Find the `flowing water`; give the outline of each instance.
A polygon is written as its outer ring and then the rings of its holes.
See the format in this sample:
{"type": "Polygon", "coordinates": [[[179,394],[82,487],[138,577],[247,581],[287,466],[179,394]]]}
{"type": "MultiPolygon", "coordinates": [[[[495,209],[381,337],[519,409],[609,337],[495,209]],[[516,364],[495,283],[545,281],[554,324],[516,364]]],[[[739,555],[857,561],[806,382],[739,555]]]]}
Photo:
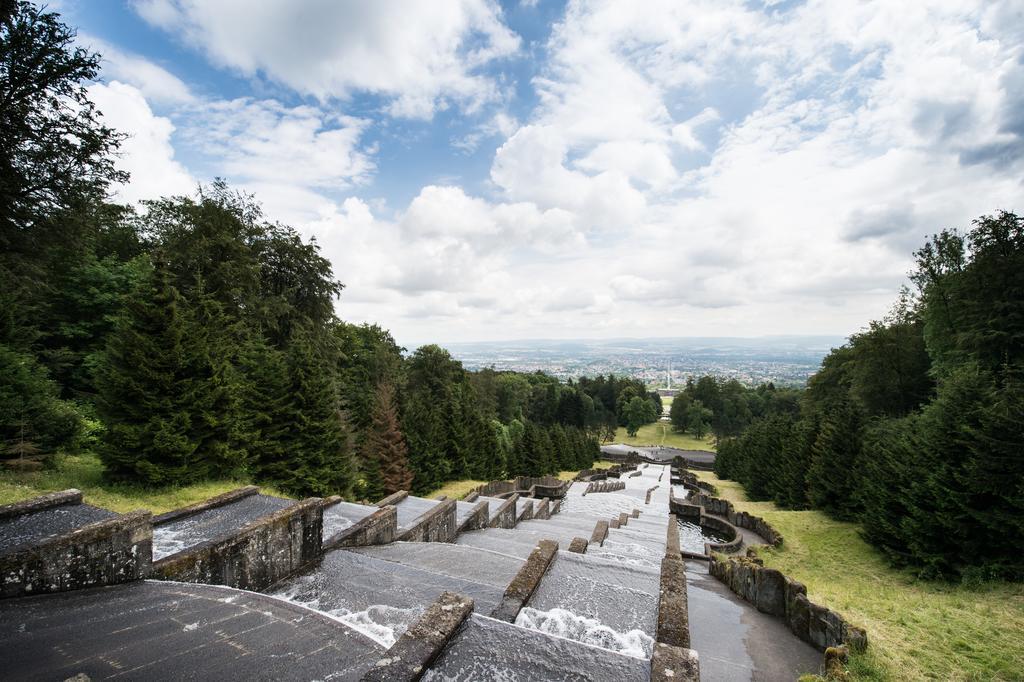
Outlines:
{"type": "Polygon", "coordinates": [[[498,680],[502,682],[533,682],[541,680],[558,680],[574,682],[648,682],[650,675],[650,662],[636,657],[625,656],[575,641],[474,614],[422,679],[431,682],[473,682],[481,680],[498,680]]]}
{"type": "Polygon", "coordinates": [[[325,508],[323,515],[323,528],[322,535],[325,540],[350,527],[359,521],[377,511],[378,507],[355,504],[346,502],[340,502],[325,508]]]}
{"type": "Polygon", "coordinates": [[[246,496],[231,503],[203,511],[181,519],[158,525],[153,527],[153,560],[157,560],[177,553],[208,540],[235,533],[256,519],[295,505],[296,501],[260,494],[246,496]]]}

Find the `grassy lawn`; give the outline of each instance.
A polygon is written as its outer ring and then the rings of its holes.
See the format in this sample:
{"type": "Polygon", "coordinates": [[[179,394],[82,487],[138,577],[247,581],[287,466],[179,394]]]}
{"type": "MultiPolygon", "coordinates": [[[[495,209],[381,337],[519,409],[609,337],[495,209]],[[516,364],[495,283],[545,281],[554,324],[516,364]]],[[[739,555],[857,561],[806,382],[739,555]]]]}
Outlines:
{"type": "MultiPolygon", "coordinates": [[[[145,509],[160,513],[195,503],[247,484],[247,482],[227,480],[206,482],[188,486],[164,488],[148,488],[134,485],[106,483],[102,478],[103,467],[98,457],[92,454],[59,456],[55,467],[36,472],[22,472],[0,471],[0,504],[6,504],[37,496],[45,493],[74,488],[81,490],[87,503],[122,513],[139,509],[145,509]]],[[[284,497],[281,493],[262,486],[263,492],[284,497]]]]}
{"type": "Polygon", "coordinates": [[[760,555],[768,566],[775,567],[806,585],[810,599],[830,607],[867,629],[870,644],[867,656],[853,662],[854,679],[919,680],[1024,680],[1024,585],[998,582],[972,587],[957,584],[917,580],[911,572],[892,569],[883,557],[860,538],[858,524],[837,522],[816,511],[782,511],[769,502],[749,502],[740,484],[719,479],[709,472],[694,473],[717,486],[721,497],[731,500],[737,507],[763,517],[783,534],[785,542],[781,549],[761,548],[760,555]]]}
{"type": "MultiPolygon", "coordinates": [[[[470,480],[460,480],[458,481],[452,481],[426,495],[429,498],[434,498],[440,495],[445,495],[451,499],[462,499],[478,486],[484,485],[488,481],[470,480]]],[[[572,480],[579,472],[577,469],[572,471],[562,471],[556,476],[561,480],[572,480]]],[[[593,464],[591,468],[598,469],[604,469],[612,467],[615,463],[607,461],[598,461],[593,464]]]]}
{"type": "Polygon", "coordinates": [[[658,445],[674,447],[682,449],[715,451],[715,445],[711,436],[707,436],[703,439],[697,439],[689,434],[681,434],[673,431],[669,423],[661,422],[656,422],[642,426],[639,430],[636,437],[631,438],[627,435],[625,427],[621,427],[617,430],[614,442],[637,446],[658,445]]]}

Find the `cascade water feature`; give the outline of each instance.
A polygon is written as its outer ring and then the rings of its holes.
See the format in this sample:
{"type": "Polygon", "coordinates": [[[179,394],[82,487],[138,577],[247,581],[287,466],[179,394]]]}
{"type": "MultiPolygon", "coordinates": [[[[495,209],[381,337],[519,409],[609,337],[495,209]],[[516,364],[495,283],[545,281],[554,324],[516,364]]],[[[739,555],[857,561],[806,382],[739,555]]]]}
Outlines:
{"type": "Polygon", "coordinates": [[[181,519],[154,526],[153,531],[153,557],[154,561],[177,553],[208,540],[236,531],[258,518],[295,505],[296,501],[260,494],[255,494],[244,497],[225,505],[207,509],[181,519]]]}
{"type": "Polygon", "coordinates": [[[325,508],[323,515],[323,523],[322,538],[326,540],[337,534],[377,511],[378,507],[350,503],[342,501],[325,508]]]}
{"type": "Polygon", "coordinates": [[[290,580],[273,592],[275,596],[324,612],[389,648],[443,591],[453,591],[473,598],[480,612],[489,613],[500,603],[505,589],[523,562],[516,557],[445,543],[412,543],[398,542],[388,545],[329,551],[316,570],[290,580]]]}

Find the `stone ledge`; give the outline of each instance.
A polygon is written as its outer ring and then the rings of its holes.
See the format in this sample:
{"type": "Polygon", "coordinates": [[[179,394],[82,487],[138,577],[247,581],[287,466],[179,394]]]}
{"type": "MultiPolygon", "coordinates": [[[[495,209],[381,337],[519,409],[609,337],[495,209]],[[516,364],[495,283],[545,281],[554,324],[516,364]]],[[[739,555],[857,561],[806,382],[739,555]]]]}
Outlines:
{"type": "Polygon", "coordinates": [[[423,514],[417,519],[416,523],[397,538],[399,541],[414,542],[453,542],[458,532],[457,519],[457,504],[455,500],[444,500],[423,514]]]}
{"type": "Polygon", "coordinates": [[[551,515],[550,508],[550,502],[548,498],[543,498],[540,503],[535,503],[534,512],[534,519],[549,519],[551,515]]]}
{"type": "Polygon", "coordinates": [[[489,523],[489,527],[509,529],[514,528],[517,522],[516,513],[516,507],[519,495],[514,493],[500,506],[489,523]]]}
{"type": "Polygon", "coordinates": [[[381,659],[361,678],[363,682],[400,682],[420,679],[429,666],[441,653],[473,611],[474,603],[471,598],[446,591],[436,600],[416,622],[411,625],[381,659]]]}
{"type": "Polygon", "coordinates": [[[519,612],[535,591],[555,556],[558,550],[558,543],[553,540],[540,540],[509,585],[505,591],[501,602],[491,614],[492,618],[514,623],[519,612]]]}
{"type": "Polygon", "coordinates": [[[690,637],[688,623],[688,601],[684,562],[678,554],[667,554],[662,560],[661,566],[656,641],[661,643],[683,648],[690,648],[690,637]]]}
{"type": "Polygon", "coordinates": [[[603,547],[603,541],[607,538],[609,530],[609,522],[606,520],[598,520],[596,523],[590,539],[590,544],[596,544],[603,547]]]}
{"type": "Polygon", "coordinates": [[[396,506],[409,495],[408,491],[400,490],[382,499],[375,504],[379,507],[390,506],[396,506]]]}
{"type": "Polygon", "coordinates": [[[256,486],[247,486],[232,490],[192,505],[167,512],[153,517],[153,525],[155,526],[182,519],[199,513],[206,510],[223,506],[249,496],[257,494],[260,489],[256,486]]]}
{"type": "Polygon", "coordinates": [[[319,498],[307,498],[294,505],[256,519],[237,531],[211,539],[153,563],[152,572],[155,578],[160,579],[221,585],[256,591],[262,590],[304,569],[321,558],[323,545],[322,534],[323,500],[319,498]]]}
{"type": "Polygon", "coordinates": [[[145,578],[150,570],[152,551],[152,536],[151,513],[141,510],[83,526],[63,535],[46,539],[31,547],[0,557],[0,597],[9,597],[50,592],[58,592],[123,583],[145,578]]]}
{"type": "Polygon", "coordinates": [[[517,523],[523,521],[530,520],[534,518],[534,500],[527,500],[527,501],[522,512],[517,514],[517,523]]]}
{"type": "Polygon", "coordinates": [[[699,661],[697,652],[687,648],[682,648],[656,642],[651,661],[651,682],[700,682],[699,661]]]}
{"type": "Polygon", "coordinates": [[[568,551],[575,553],[582,554],[586,553],[589,542],[584,538],[578,537],[574,537],[568,547],[568,551]]]}
{"type": "Polygon", "coordinates": [[[68,504],[80,504],[82,500],[82,491],[75,489],[67,489],[67,490],[49,493],[22,501],[0,506],[0,520],[68,504]]]}
{"type": "Polygon", "coordinates": [[[457,534],[468,531],[482,529],[487,527],[489,522],[489,503],[486,499],[477,503],[464,522],[460,524],[457,530],[457,534]]]}
{"type": "Polygon", "coordinates": [[[679,528],[675,514],[669,513],[669,522],[666,531],[666,555],[678,555],[680,552],[680,547],[679,528]]]}
{"type": "Polygon", "coordinates": [[[394,541],[397,534],[397,508],[389,505],[381,508],[347,528],[342,530],[323,542],[323,552],[336,548],[388,544],[394,541]]]}

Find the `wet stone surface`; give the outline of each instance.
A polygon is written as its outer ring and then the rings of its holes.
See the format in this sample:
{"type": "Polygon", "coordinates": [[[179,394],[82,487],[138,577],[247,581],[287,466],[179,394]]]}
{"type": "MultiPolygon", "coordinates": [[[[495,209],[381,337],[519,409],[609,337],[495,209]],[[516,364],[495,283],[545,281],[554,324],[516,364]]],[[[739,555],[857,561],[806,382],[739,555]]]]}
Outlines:
{"type": "Polygon", "coordinates": [[[610,562],[560,553],[516,622],[521,625],[635,657],[649,658],[652,652],[658,612],[658,574],[640,569],[632,569],[610,562]]]}
{"type": "MultiPolygon", "coordinates": [[[[467,577],[460,578],[371,556],[366,549],[359,552],[343,550],[329,552],[316,570],[288,580],[272,593],[276,596],[327,613],[388,647],[445,591],[451,591],[473,598],[478,610],[493,609],[501,600],[505,588],[479,581],[472,574],[472,566],[467,566],[467,577]]],[[[399,543],[398,547],[418,548],[420,543],[399,543]]]]}
{"type": "Polygon", "coordinates": [[[110,519],[119,516],[114,512],[85,504],[68,504],[16,516],[0,520],[0,554],[8,554],[33,546],[46,539],[63,535],[89,524],[110,519]]]}
{"type": "Polygon", "coordinates": [[[93,680],[112,678],[135,680],[232,679],[357,680],[385,650],[368,638],[321,615],[260,594],[211,586],[147,581],[127,585],[0,601],[0,649],[3,653],[3,678],[23,680],[63,680],[81,673],[93,680]]]}
{"type": "Polygon", "coordinates": [[[417,519],[440,503],[436,500],[430,500],[423,498],[408,496],[397,505],[398,522],[399,532],[407,530],[414,525],[417,519]]]}
{"type": "Polygon", "coordinates": [[[345,502],[340,502],[324,509],[323,518],[323,536],[325,540],[346,529],[377,511],[377,507],[356,504],[345,502]]]}
{"type": "Polygon", "coordinates": [[[245,497],[226,505],[206,510],[179,520],[156,526],[153,530],[153,557],[154,561],[180,552],[206,541],[236,532],[257,519],[275,512],[295,505],[296,501],[258,494],[245,497]]]}
{"type": "Polygon", "coordinates": [[[474,614],[441,656],[421,679],[436,682],[466,682],[484,680],[501,680],[505,682],[533,682],[539,680],[562,680],[576,682],[606,682],[610,680],[625,682],[648,682],[650,664],[645,660],[625,656],[570,640],[548,636],[542,633],[474,614]]]}

